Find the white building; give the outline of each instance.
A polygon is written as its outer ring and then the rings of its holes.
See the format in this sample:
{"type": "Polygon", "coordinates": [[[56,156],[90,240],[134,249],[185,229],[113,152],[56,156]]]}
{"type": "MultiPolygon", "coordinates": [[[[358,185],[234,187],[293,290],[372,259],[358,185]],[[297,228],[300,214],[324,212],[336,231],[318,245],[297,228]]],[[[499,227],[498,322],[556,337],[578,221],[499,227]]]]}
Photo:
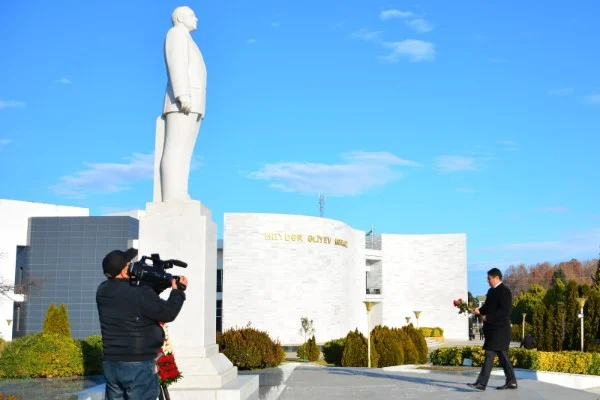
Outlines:
{"type": "Polygon", "coordinates": [[[453,308],[453,300],[467,295],[466,234],[414,235],[384,234],[365,238],[365,232],[355,229],[340,221],[308,216],[275,214],[226,213],[224,218],[222,319],[223,329],[245,326],[249,321],[255,328],[266,331],[284,345],[297,345],[304,341],[299,333],[300,319],[305,316],[314,321],[317,342],[322,343],[345,335],[356,328],[366,334],[367,328],[367,315],[364,300],[378,301],[371,311],[371,327],[381,323],[394,328],[406,325],[406,316],[416,325],[415,311],[420,311],[419,326],[442,327],[446,338],[465,339],[468,334],[468,321],[453,308]]]}
{"type": "MultiPolygon", "coordinates": [[[[28,246],[29,222],[30,217],[88,216],[90,209],[84,208],[21,201],[0,199],[0,281],[5,285],[12,286],[15,282],[15,274],[19,272],[18,257],[19,249],[28,246]]],[[[22,301],[24,296],[11,293],[4,296],[0,295],[0,335],[5,340],[12,340],[12,322],[14,318],[14,307],[15,301],[22,301]]]]}
{"type": "MultiPolygon", "coordinates": [[[[345,336],[351,330],[358,329],[367,333],[367,315],[364,300],[376,301],[370,315],[371,328],[380,323],[395,328],[405,325],[407,316],[416,325],[415,311],[421,311],[418,326],[442,327],[447,338],[466,339],[468,335],[468,319],[457,313],[452,304],[453,299],[467,296],[466,238],[465,234],[411,235],[385,234],[365,237],[365,233],[339,221],[302,215],[226,213],[224,217],[224,240],[218,240],[216,303],[217,331],[244,326],[249,322],[258,329],[265,331],[285,345],[297,345],[304,341],[299,333],[300,317],[313,319],[318,343],[345,336]]],[[[23,297],[12,293],[0,297],[0,333],[6,341],[14,336],[32,333],[41,325],[48,302],[66,303],[72,320],[72,330],[83,337],[98,330],[95,309],[95,287],[105,277],[100,273],[101,257],[114,248],[137,247],[138,220],[144,213],[138,210],[90,218],[89,209],[0,199],[0,279],[9,286],[23,279],[23,270],[43,276],[43,291],[23,302],[23,297]],[[58,279],[59,272],[70,276],[67,283],[58,279]],[[63,217],[57,219],[31,217],[63,217]]]]}

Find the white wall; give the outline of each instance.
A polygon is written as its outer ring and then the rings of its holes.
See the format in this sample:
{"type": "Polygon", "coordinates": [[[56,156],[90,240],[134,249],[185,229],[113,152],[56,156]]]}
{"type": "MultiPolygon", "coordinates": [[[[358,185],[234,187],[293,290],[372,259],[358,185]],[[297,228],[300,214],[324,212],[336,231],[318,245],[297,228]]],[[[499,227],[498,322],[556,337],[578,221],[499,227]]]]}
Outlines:
{"type": "Polygon", "coordinates": [[[385,234],[382,236],[383,270],[383,323],[389,326],[402,326],[406,324],[405,316],[411,316],[411,323],[416,326],[416,320],[413,311],[417,310],[422,311],[419,320],[419,326],[438,326],[444,328],[444,337],[452,339],[468,339],[468,323],[466,315],[459,315],[451,302],[460,297],[467,299],[467,271],[466,234],[399,235],[385,234]]]}
{"type": "MultiPolygon", "coordinates": [[[[0,199],[0,254],[4,255],[0,259],[0,280],[11,285],[14,284],[16,261],[16,252],[17,246],[26,246],[28,242],[29,217],[75,216],[89,216],[89,209],[84,208],[11,200],[0,199]]],[[[13,298],[0,297],[0,335],[6,340],[12,340],[12,325],[7,325],[7,319],[13,320],[13,298]]]]}
{"type": "Polygon", "coordinates": [[[282,344],[292,345],[303,343],[303,336],[297,333],[301,326],[299,318],[306,316],[314,320],[315,334],[318,343],[343,336],[357,327],[366,330],[366,312],[362,300],[364,296],[364,232],[358,231],[341,222],[329,219],[298,215],[226,213],[224,217],[224,247],[223,330],[233,327],[243,327],[250,321],[253,327],[268,332],[274,340],[279,339],[282,344]],[[330,244],[309,242],[309,235],[330,237],[330,244]],[[334,244],[336,238],[347,241],[347,247],[334,244]],[[267,240],[266,234],[283,235],[275,240],[267,240]],[[301,241],[292,239],[290,235],[302,235],[301,241]]]}

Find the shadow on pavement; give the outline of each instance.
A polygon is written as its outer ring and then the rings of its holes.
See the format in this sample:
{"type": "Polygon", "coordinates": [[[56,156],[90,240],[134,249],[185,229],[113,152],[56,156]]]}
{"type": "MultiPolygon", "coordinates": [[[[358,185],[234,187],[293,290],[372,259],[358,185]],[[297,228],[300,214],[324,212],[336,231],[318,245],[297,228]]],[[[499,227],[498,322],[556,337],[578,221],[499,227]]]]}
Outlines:
{"type": "Polygon", "coordinates": [[[394,380],[408,382],[418,384],[422,384],[431,385],[459,392],[479,392],[478,390],[467,388],[469,387],[461,388],[456,385],[461,383],[453,381],[445,381],[422,377],[413,377],[405,376],[384,372],[367,371],[357,370],[350,370],[346,368],[338,368],[332,367],[328,368],[328,372],[332,374],[349,376],[353,375],[357,375],[375,378],[391,379],[394,380]]]}

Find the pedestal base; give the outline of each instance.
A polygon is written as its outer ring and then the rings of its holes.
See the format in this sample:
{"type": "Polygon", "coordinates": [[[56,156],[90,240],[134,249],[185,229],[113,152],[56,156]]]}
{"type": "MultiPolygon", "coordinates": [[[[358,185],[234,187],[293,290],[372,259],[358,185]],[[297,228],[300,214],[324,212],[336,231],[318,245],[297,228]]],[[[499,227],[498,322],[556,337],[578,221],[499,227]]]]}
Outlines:
{"type": "MultiPolygon", "coordinates": [[[[259,375],[239,375],[221,388],[215,389],[185,388],[181,389],[173,387],[168,389],[171,400],[258,400],[259,396],[259,375]]],[[[237,375],[237,368],[235,372],[237,375]]]]}
{"type": "MultiPolygon", "coordinates": [[[[175,320],[167,325],[170,339],[173,346],[176,363],[183,376],[180,380],[170,385],[168,389],[171,399],[247,400],[255,391],[258,395],[258,376],[246,377],[238,377],[237,369],[225,355],[220,353],[216,341],[216,293],[217,249],[216,225],[211,219],[211,211],[198,201],[191,200],[178,202],[148,203],[145,216],[140,219],[139,236],[139,256],[160,253],[161,259],[178,259],[188,263],[187,269],[175,268],[167,272],[176,275],[184,275],[188,277],[189,287],[186,291],[186,300],[180,313],[175,320]]],[[[170,290],[166,290],[160,297],[166,298],[170,290]]]]}

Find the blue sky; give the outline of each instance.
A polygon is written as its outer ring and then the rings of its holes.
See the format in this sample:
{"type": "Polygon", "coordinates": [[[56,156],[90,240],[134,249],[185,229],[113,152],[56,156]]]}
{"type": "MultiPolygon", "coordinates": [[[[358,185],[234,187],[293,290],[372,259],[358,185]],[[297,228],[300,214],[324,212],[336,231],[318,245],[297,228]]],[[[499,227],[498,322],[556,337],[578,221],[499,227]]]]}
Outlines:
{"type": "MultiPolygon", "coordinates": [[[[326,216],[345,221],[355,228],[390,233],[466,233],[468,237],[469,289],[478,295],[486,291],[485,271],[493,266],[597,257],[600,242],[599,177],[600,76],[599,5],[596,1],[526,3],[515,1],[494,2],[286,1],[189,2],[200,20],[193,36],[204,54],[208,71],[207,111],[195,151],[195,167],[190,176],[190,193],[211,208],[221,233],[223,212],[268,212],[318,215],[317,192],[327,193],[326,216]]],[[[102,1],[4,2],[0,13],[0,43],[4,56],[0,65],[0,197],[89,207],[93,214],[143,208],[152,195],[152,164],[155,120],[161,110],[166,80],[162,49],[172,10],[181,2],[102,1]]]]}

